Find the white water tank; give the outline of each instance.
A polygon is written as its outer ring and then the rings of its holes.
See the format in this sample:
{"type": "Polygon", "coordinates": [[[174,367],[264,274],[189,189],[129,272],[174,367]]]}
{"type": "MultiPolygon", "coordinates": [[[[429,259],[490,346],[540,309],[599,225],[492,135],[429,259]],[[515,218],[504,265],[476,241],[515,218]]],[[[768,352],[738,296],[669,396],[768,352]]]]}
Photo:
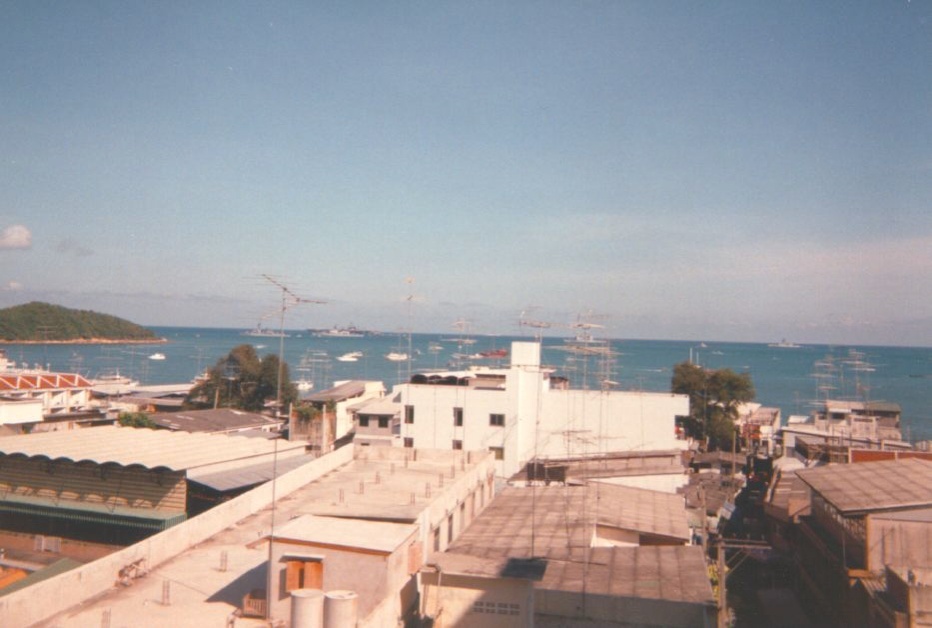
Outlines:
{"type": "Polygon", "coordinates": [[[358,620],[358,595],[355,591],[343,590],[336,590],[325,593],[324,614],[324,628],[355,628],[358,620]]]}
{"type": "Polygon", "coordinates": [[[298,589],[291,591],[291,620],[290,625],[294,628],[324,628],[324,594],[322,590],[316,589],[298,589]]]}

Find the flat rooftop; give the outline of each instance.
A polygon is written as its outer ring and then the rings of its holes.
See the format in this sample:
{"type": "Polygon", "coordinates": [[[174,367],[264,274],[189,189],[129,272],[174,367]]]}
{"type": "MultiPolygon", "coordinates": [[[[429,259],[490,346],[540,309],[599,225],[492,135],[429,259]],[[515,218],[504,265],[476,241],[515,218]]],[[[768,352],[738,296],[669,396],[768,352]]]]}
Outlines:
{"type": "Polygon", "coordinates": [[[443,489],[443,484],[449,484],[461,471],[473,468],[473,462],[492,454],[485,452],[453,451],[438,451],[388,447],[368,447],[350,464],[301,489],[302,504],[296,507],[296,512],[323,516],[382,520],[401,522],[413,522],[443,489]]]}
{"type": "Polygon", "coordinates": [[[275,531],[275,539],[293,541],[312,545],[321,544],[340,547],[364,549],[388,554],[392,552],[419,530],[417,525],[355,519],[338,519],[308,515],[303,515],[291,520],[275,531]]]}
{"type": "MultiPolygon", "coordinates": [[[[346,530],[359,543],[384,547],[398,534],[415,528],[406,522],[417,518],[430,502],[423,491],[425,483],[432,482],[434,498],[439,494],[439,474],[445,473],[447,482],[452,468],[469,470],[490,455],[486,452],[438,451],[372,447],[356,449],[357,458],[295,491],[276,500],[275,509],[267,507],[229,525],[225,530],[158,566],[128,587],[114,587],[109,593],[49,619],[45,624],[63,628],[101,625],[104,612],[109,616],[110,625],[150,627],[223,626],[234,611],[241,606],[244,595],[257,588],[265,589],[268,546],[260,541],[269,534],[274,516],[276,538],[288,532],[291,520],[317,521],[317,536],[308,537],[318,541],[346,530]],[[331,515],[378,519],[383,521],[334,520],[324,516],[307,518],[306,515],[331,515]],[[170,588],[170,604],[162,604],[165,587],[170,588]],[[388,538],[380,538],[375,528],[388,532],[388,538]],[[415,503],[410,503],[412,491],[416,492],[415,503]]],[[[237,617],[236,627],[267,626],[265,620],[237,617]]]]}

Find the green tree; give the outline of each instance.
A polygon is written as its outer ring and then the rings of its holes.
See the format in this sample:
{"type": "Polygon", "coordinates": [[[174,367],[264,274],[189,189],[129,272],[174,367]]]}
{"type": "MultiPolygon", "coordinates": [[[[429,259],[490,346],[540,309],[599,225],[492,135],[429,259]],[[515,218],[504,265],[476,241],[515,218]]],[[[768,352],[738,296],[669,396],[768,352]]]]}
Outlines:
{"type": "Polygon", "coordinates": [[[118,416],[118,423],[122,426],[127,427],[156,429],[157,425],[145,412],[121,412],[118,416]]]}
{"type": "Polygon", "coordinates": [[[282,409],[286,408],[298,398],[297,389],[291,381],[287,363],[282,363],[279,370],[280,361],[276,355],[268,354],[260,358],[252,345],[244,344],[233,348],[227,356],[218,360],[216,364],[208,370],[206,379],[192,388],[185,400],[184,407],[192,408],[230,407],[255,412],[259,412],[265,409],[267,402],[274,402],[278,394],[278,377],[281,369],[281,397],[282,409]]]}
{"type": "Polygon", "coordinates": [[[756,392],[749,373],[737,373],[730,369],[709,370],[688,362],[675,364],[671,384],[671,391],[680,394],[688,394],[690,401],[690,414],[686,421],[686,428],[689,435],[699,439],[707,439],[711,449],[730,449],[739,404],[754,400],[756,392]]]}

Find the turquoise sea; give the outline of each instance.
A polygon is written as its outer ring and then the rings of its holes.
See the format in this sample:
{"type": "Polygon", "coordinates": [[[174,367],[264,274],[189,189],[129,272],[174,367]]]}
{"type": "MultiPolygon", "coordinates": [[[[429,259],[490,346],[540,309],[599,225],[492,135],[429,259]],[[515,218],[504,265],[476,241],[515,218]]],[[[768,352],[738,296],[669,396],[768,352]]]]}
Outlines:
{"type": "MultiPolygon", "coordinates": [[[[607,380],[615,390],[669,391],[672,366],[689,358],[709,368],[728,368],[752,374],[759,403],[780,408],[784,416],[809,413],[815,400],[830,392],[833,398],[856,398],[899,403],[903,411],[903,434],[911,440],[932,440],[932,348],[806,345],[795,348],[774,347],[767,344],[646,340],[607,340],[614,354],[609,363],[603,357],[568,352],[562,338],[543,338],[543,361],[571,379],[574,387],[601,388],[607,380]]],[[[409,337],[396,334],[372,335],[359,338],[320,337],[303,330],[291,330],[283,341],[283,353],[293,379],[313,379],[316,391],[331,386],[334,381],[356,378],[383,380],[387,386],[406,380],[409,372],[474,364],[503,365],[507,360],[457,358],[456,354],[471,354],[509,348],[512,341],[529,339],[503,336],[471,336],[467,345],[454,334],[413,334],[409,337]],[[384,356],[392,351],[409,352],[413,357],[410,363],[389,361],[384,356]],[[355,350],[364,354],[355,362],[341,362],[335,358],[355,350]]],[[[281,340],[276,337],[250,337],[235,329],[152,327],[167,343],[151,345],[3,345],[10,360],[46,366],[55,371],[79,372],[90,377],[117,370],[146,384],[187,382],[226,355],[233,346],[246,343],[256,346],[260,354],[278,354],[281,340]],[[163,353],[165,360],[149,359],[154,353],[163,353]]]]}

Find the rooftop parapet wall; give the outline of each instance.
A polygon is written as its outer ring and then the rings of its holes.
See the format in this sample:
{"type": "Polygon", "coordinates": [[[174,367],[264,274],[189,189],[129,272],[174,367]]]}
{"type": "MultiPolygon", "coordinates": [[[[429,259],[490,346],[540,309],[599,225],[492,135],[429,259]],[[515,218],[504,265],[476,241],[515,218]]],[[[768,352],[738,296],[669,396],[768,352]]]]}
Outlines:
{"type": "MultiPolygon", "coordinates": [[[[273,492],[272,483],[266,483],[181,524],[107,556],[24,589],[0,598],[0,626],[33,626],[92,598],[112,590],[122,570],[133,564],[142,569],[150,569],[157,566],[271,504],[273,492]]],[[[274,490],[277,500],[352,460],[354,450],[353,446],[347,446],[282,475],[276,479],[274,490]]]]}

